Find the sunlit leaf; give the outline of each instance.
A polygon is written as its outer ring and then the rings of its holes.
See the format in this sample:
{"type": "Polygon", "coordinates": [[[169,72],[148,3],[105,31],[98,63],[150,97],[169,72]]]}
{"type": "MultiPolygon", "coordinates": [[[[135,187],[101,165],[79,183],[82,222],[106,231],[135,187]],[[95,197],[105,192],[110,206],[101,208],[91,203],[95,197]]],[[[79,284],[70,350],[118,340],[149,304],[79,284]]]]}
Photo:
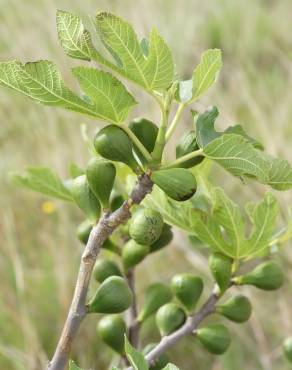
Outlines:
{"type": "Polygon", "coordinates": [[[29,167],[23,175],[16,174],[12,175],[12,180],[15,184],[29,189],[43,194],[47,196],[56,198],[67,201],[72,201],[72,198],[68,189],[64,185],[56,173],[50,169],[45,167],[29,167]]]}
{"type": "Polygon", "coordinates": [[[200,62],[194,71],[192,81],[193,79],[193,95],[192,99],[194,100],[200,97],[216,80],[218,76],[220,70],[222,66],[222,61],[221,50],[217,49],[210,49],[202,54],[200,62]]]}
{"type": "Polygon", "coordinates": [[[204,149],[204,154],[209,158],[215,161],[232,174],[239,177],[247,176],[256,178],[263,183],[267,183],[268,179],[270,166],[268,162],[260,151],[256,150],[244,137],[236,134],[225,134],[210,142],[204,149]]]}
{"type": "Polygon", "coordinates": [[[133,97],[126,89],[122,83],[110,74],[93,68],[81,67],[77,67],[72,70],[75,77],[77,78],[82,89],[90,98],[95,105],[95,109],[98,113],[101,116],[107,121],[118,123],[123,122],[128,115],[131,108],[137,103],[133,97]]]}

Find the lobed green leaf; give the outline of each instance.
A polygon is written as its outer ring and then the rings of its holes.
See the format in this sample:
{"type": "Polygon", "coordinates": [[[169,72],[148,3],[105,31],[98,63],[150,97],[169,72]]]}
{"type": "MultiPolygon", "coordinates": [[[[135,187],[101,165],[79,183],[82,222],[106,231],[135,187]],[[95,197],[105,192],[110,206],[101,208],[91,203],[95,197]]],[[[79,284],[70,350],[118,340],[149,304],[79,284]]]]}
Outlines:
{"type": "Polygon", "coordinates": [[[268,162],[260,151],[256,150],[243,136],[235,134],[225,134],[210,142],[207,146],[204,147],[204,154],[209,158],[213,160],[223,167],[233,175],[239,177],[247,176],[256,178],[263,183],[267,183],[269,178],[269,171],[270,167],[268,162]]]}
{"type": "Polygon", "coordinates": [[[276,199],[272,193],[267,192],[264,197],[262,201],[252,206],[248,204],[248,214],[253,225],[253,227],[244,252],[249,257],[261,256],[265,254],[269,248],[269,244],[275,228],[276,219],[278,215],[279,211],[278,203],[276,199]]]}
{"type": "Polygon", "coordinates": [[[165,42],[155,28],[151,31],[149,43],[144,40],[140,43],[133,28],[129,23],[114,15],[107,12],[98,13],[95,22],[97,32],[103,44],[111,56],[113,61],[109,60],[101,55],[94,47],[89,32],[85,29],[81,20],[77,15],[62,11],[58,11],[57,16],[57,25],[59,38],[66,53],[71,57],[90,61],[93,60],[111,69],[141,86],[149,91],[160,90],[165,90],[170,86],[173,80],[174,68],[171,51],[165,42]]]}
{"type": "Polygon", "coordinates": [[[82,89],[89,97],[94,104],[96,112],[107,121],[118,123],[123,122],[127,117],[131,108],[137,103],[131,94],[129,94],[122,83],[110,74],[93,68],[77,67],[72,70],[74,75],[77,79],[82,89]]]}
{"type": "Polygon", "coordinates": [[[47,196],[57,198],[66,201],[73,201],[69,190],[65,186],[56,173],[50,169],[45,167],[29,167],[23,175],[15,174],[12,176],[12,180],[16,185],[24,187],[34,191],[38,192],[47,196]]]}
{"type": "Polygon", "coordinates": [[[61,107],[98,118],[107,122],[118,123],[125,118],[129,111],[130,107],[136,103],[134,99],[120,82],[112,76],[104,72],[100,71],[91,72],[91,70],[81,68],[75,69],[75,73],[80,81],[82,87],[88,92],[92,92],[91,97],[93,97],[93,92],[95,92],[94,99],[88,100],[82,99],[66,87],[56,66],[53,62],[43,60],[41,61],[33,62],[22,64],[16,61],[0,63],[0,83],[26,95],[32,99],[45,105],[61,107]],[[118,116],[113,114],[112,110],[108,111],[106,103],[112,99],[115,109],[121,108],[121,112],[118,116]],[[91,79],[91,83],[99,83],[95,90],[90,91],[89,82],[90,84],[89,76],[91,79]],[[102,95],[101,90],[105,88],[102,95]]]}
{"type": "Polygon", "coordinates": [[[192,100],[198,99],[206,90],[216,82],[219,73],[222,66],[222,59],[221,50],[217,49],[210,49],[203,53],[201,57],[200,63],[198,65],[194,70],[192,79],[193,83],[192,90],[193,93],[192,100]]]}

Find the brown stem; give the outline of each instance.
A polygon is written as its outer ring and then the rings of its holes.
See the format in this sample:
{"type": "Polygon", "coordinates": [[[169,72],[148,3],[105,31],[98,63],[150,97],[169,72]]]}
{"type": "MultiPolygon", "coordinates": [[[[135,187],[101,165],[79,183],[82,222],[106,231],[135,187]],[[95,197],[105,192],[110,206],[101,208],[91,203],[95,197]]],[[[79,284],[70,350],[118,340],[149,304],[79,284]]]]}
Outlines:
{"type": "MultiPolygon", "coordinates": [[[[197,313],[193,316],[189,316],[183,326],[176,331],[167,336],[163,337],[159,343],[147,354],[145,358],[148,364],[150,365],[154,364],[158,357],[168,349],[176,344],[180,339],[193,333],[204,319],[206,317],[211,314],[215,312],[215,306],[219,298],[217,294],[212,293],[208,299],[197,313]]],[[[134,370],[130,366],[127,370],[134,370]]]]}
{"type": "Polygon", "coordinates": [[[53,357],[47,368],[49,370],[64,370],[67,364],[69,359],[73,341],[76,336],[80,325],[86,315],[86,298],[92,271],[101,246],[104,242],[118,226],[126,221],[131,217],[130,208],[133,204],[139,204],[152,189],[153,185],[147,173],[139,176],[138,181],[131,193],[129,200],[125,202],[119,209],[112,213],[103,215],[96,226],[91,231],[86,247],[82,256],[74,294],[66,321],[56,349],[53,357]]]}
{"type": "Polygon", "coordinates": [[[133,347],[138,348],[139,344],[139,328],[140,330],[139,324],[137,320],[137,304],[135,286],[135,282],[134,269],[130,269],[127,273],[126,277],[133,294],[133,302],[130,308],[129,309],[129,341],[132,345],[133,347]]]}

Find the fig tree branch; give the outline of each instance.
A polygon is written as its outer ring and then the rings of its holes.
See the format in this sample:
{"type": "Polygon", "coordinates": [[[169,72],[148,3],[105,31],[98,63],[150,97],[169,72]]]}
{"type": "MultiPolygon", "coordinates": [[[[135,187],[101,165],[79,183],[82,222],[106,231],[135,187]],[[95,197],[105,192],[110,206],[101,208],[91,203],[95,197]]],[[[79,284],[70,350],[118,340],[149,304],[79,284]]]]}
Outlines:
{"type": "Polygon", "coordinates": [[[103,215],[96,226],[92,229],[86,246],[81,259],[80,266],[75,289],[71,305],[63,330],[53,357],[47,368],[49,370],[64,370],[69,360],[72,344],[77,334],[80,325],[86,315],[86,298],[92,271],[98,254],[103,243],[117,227],[126,221],[131,217],[130,208],[133,204],[139,204],[152,189],[152,182],[146,173],[138,177],[138,180],[132,191],[128,200],[118,209],[112,213],[103,215]]]}
{"type": "MultiPolygon", "coordinates": [[[[216,293],[212,293],[205,303],[203,305],[199,311],[193,316],[189,316],[183,326],[182,326],[176,331],[167,336],[163,337],[156,347],[151,350],[145,357],[145,358],[149,365],[154,364],[161,354],[173,346],[182,338],[186,336],[190,335],[196,330],[199,325],[206,317],[215,312],[215,306],[219,298],[219,297],[216,293]]],[[[134,370],[130,366],[127,370],[134,370]]]]}

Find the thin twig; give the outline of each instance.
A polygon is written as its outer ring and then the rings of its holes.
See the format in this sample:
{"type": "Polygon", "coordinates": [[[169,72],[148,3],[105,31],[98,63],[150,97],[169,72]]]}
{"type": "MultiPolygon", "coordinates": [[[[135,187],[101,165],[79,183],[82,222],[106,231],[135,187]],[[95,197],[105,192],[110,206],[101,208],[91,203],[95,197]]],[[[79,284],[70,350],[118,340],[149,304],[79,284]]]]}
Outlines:
{"type": "Polygon", "coordinates": [[[139,323],[137,320],[137,304],[136,297],[135,284],[135,280],[134,269],[130,269],[132,270],[129,270],[126,276],[129,285],[132,291],[133,295],[133,301],[131,306],[129,309],[129,341],[132,345],[133,347],[138,348],[139,344],[139,323]]]}
{"type": "MultiPolygon", "coordinates": [[[[193,333],[204,319],[206,317],[211,314],[215,312],[215,306],[219,298],[218,294],[212,293],[210,296],[198,312],[193,316],[189,316],[183,326],[176,331],[167,336],[163,337],[156,347],[147,354],[145,358],[149,365],[154,364],[161,354],[171,347],[175,345],[180,339],[193,333]]],[[[128,367],[127,370],[133,370],[133,367],[128,367]]]]}
{"type": "Polygon", "coordinates": [[[122,206],[114,212],[110,214],[105,214],[99,221],[97,225],[93,228],[81,259],[80,267],[74,294],[68,316],[66,321],[54,355],[47,368],[49,370],[64,370],[69,360],[72,344],[81,323],[86,315],[86,298],[91,275],[100,248],[104,242],[119,225],[123,223],[131,217],[130,208],[133,204],[139,204],[152,189],[152,183],[148,175],[144,174],[138,178],[138,181],[131,193],[129,200],[124,202],[122,206]]]}

